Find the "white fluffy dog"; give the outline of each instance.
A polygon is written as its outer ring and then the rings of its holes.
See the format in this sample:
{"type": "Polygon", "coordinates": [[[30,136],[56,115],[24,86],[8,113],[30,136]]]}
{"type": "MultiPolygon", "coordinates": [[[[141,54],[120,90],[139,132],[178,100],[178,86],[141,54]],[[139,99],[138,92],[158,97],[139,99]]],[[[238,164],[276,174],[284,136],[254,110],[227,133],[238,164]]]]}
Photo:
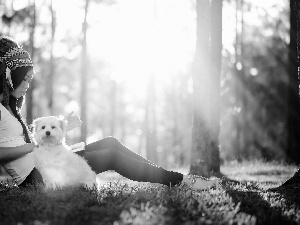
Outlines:
{"type": "Polygon", "coordinates": [[[41,174],[46,187],[54,187],[81,186],[86,186],[90,188],[96,183],[96,175],[84,159],[71,151],[69,146],[66,145],[64,140],[67,122],[63,118],[59,118],[54,116],[46,117],[39,118],[33,121],[34,133],[34,138],[39,147],[34,149],[35,164],[36,168],[41,174]]]}

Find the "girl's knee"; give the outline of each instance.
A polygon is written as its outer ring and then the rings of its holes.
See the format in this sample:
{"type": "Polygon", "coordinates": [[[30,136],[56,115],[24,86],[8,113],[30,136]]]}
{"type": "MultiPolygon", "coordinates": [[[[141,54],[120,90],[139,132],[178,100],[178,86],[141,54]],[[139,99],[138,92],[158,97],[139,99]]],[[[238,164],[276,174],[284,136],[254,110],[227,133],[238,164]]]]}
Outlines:
{"type": "Polygon", "coordinates": [[[96,151],[101,150],[101,151],[105,149],[113,149],[117,147],[115,146],[118,146],[120,142],[114,137],[110,136],[109,136],[102,139],[86,145],[85,150],[88,152],[96,151]]]}
{"type": "Polygon", "coordinates": [[[118,144],[120,143],[118,139],[112,136],[108,136],[103,139],[103,140],[107,142],[109,146],[110,145],[112,147],[114,147],[118,144]]]}

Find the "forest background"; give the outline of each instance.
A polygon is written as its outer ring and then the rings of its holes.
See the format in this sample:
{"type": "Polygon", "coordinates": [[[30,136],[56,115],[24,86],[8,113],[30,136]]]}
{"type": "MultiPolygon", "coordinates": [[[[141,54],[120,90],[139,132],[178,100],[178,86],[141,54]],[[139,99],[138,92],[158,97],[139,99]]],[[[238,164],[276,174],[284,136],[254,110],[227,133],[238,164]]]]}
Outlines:
{"type": "MultiPolygon", "coordinates": [[[[1,0],[0,5],[1,20],[0,33],[13,37],[31,53],[35,66],[36,73],[28,95],[26,105],[23,109],[29,123],[36,117],[51,115],[65,115],[72,111],[82,117],[84,124],[81,129],[76,129],[68,133],[67,144],[73,144],[83,140],[89,143],[107,136],[114,136],[134,151],[148,158],[163,167],[180,167],[189,165],[191,158],[193,111],[193,89],[191,73],[194,54],[196,46],[196,1],[167,0],[161,1],[116,0],[112,1],[98,0],[35,0],[1,0]]],[[[220,87],[220,123],[219,146],[221,162],[260,159],[269,161],[276,160],[292,162],[288,148],[289,134],[288,130],[290,78],[291,59],[289,55],[290,33],[290,0],[269,1],[247,0],[223,1],[222,18],[222,69],[220,87]]]]}

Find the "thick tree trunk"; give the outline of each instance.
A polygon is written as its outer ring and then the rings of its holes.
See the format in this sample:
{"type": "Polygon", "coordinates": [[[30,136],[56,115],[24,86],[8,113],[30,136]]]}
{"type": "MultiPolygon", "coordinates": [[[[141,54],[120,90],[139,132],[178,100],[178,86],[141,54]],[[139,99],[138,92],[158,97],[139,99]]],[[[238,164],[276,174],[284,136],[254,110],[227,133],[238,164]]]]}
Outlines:
{"type": "Polygon", "coordinates": [[[289,81],[288,90],[288,100],[287,104],[288,106],[288,110],[287,127],[288,131],[287,150],[286,150],[288,161],[298,163],[300,163],[300,110],[299,87],[299,74],[298,70],[299,64],[299,57],[297,66],[297,58],[300,54],[299,51],[300,37],[299,39],[300,25],[300,20],[299,16],[300,12],[300,5],[299,1],[295,0],[290,0],[290,33],[289,56],[289,66],[288,77],[289,81]],[[298,42],[298,49],[297,46],[297,40],[298,42]]]}
{"type": "MultiPolygon", "coordinates": [[[[290,20],[291,24],[290,29],[290,34],[291,38],[289,48],[289,60],[290,64],[289,69],[289,74],[290,86],[288,104],[289,109],[288,114],[288,139],[287,150],[288,158],[292,161],[298,163],[300,162],[299,156],[300,146],[300,121],[299,114],[300,116],[299,91],[299,70],[298,72],[300,62],[299,58],[300,54],[300,2],[296,0],[290,0],[290,20]]],[[[300,167],[297,172],[289,179],[280,186],[284,187],[292,185],[300,185],[300,167]]]]}
{"type": "Polygon", "coordinates": [[[220,43],[210,43],[210,39],[211,29],[214,30],[211,37],[214,42],[221,40],[215,35],[221,35],[217,28],[220,24],[220,17],[214,10],[212,16],[216,16],[216,18],[212,18],[213,22],[215,23],[212,28],[210,26],[211,13],[210,9],[215,10],[219,10],[223,7],[217,2],[213,1],[214,8],[210,8],[210,0],[196,0],[197,20],[197,38],[195,55],[192,67],[193,89],[193,116],[192,139],[192,148],[190,173],[205,176],[209,176],[215,173],[219,173],[219,154],[218,146],[219,124],[219,97],[220,55],[220,43]],[[215,70],[210,71],[211,64],[210,63],[213,58],[215,70]],[[211,52],[210,45],[212,44],[212,50],[211,52]]]}
{"type": "Polygon", "coordinates": [[[300,183],[300,167],[297,172],[292,176],[294,177],[292,177],[282,184],[282,187],[292,185],[296,185],[296,183],[299,187],[300,183]]]}

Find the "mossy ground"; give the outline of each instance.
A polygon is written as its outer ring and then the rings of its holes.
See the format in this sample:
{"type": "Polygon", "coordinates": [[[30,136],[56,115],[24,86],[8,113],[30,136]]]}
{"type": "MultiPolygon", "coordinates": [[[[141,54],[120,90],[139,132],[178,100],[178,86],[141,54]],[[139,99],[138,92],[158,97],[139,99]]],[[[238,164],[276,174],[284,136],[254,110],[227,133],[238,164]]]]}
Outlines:
{"type": "Polygon", "coordinates": [[[70,188],[59,190],[44,190],[42,186],[34,187],[20,188],[4,183],[0,185],[0,224],[36,225],[65,224],[162,224],[279,224],[300,224],[300,185],[290,186],[286,188],[278,188],[284,181],[293,175],[297,168],[279,163],[246,162],[244,163],[234,163],[223,165],[220,170],[226,177],[219,187],[199,192],[190,191],[180,187],[166,187],[161,185],[129,181],[112,172],[100,174],[102,182],[99,187],[90,190],[70,188]]]}

